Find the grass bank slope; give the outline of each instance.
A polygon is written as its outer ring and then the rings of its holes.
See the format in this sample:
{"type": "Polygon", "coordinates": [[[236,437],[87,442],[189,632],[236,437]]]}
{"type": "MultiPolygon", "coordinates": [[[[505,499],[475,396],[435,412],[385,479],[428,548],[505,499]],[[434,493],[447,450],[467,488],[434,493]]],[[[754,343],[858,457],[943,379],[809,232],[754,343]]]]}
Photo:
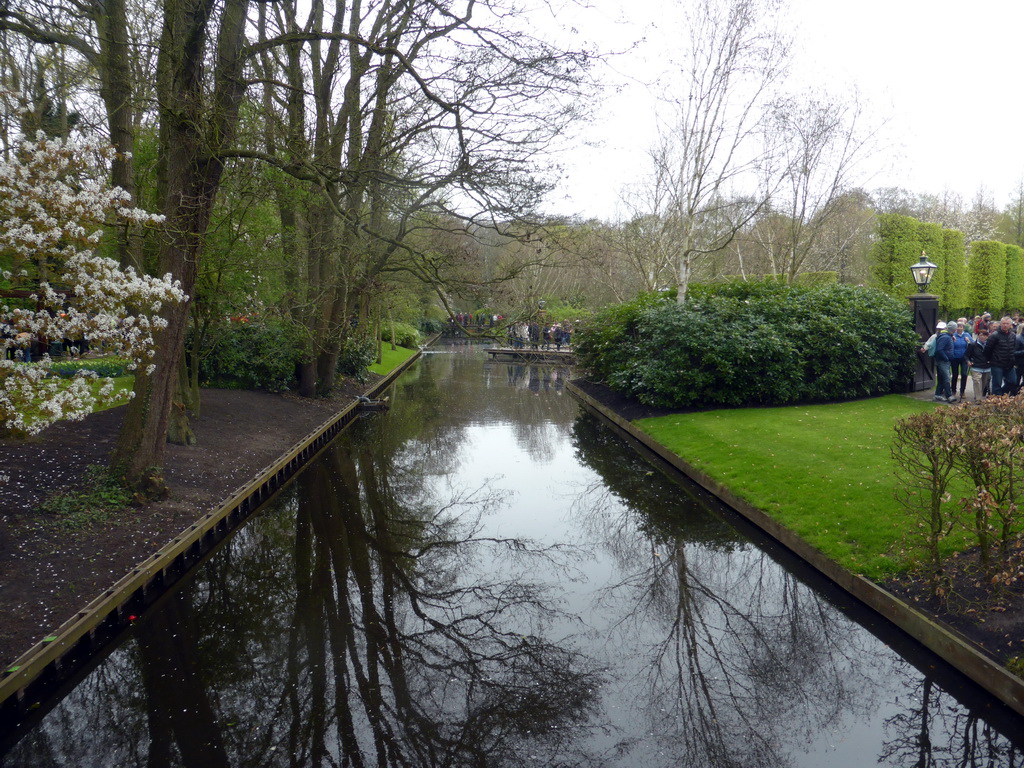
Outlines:
{"type": "MultiPolygon", "coordinates": [[[[899,395],[835,404],[707,411],[636,420],[634,425],[739,496],[769,514],[844,567],[876,580],[905,569],[911,560],[904,544],[918,522],[896,503],[893,492],[898,481],[890,451],[894,423],[909,415],[934,408],[934,404],[899,395]]],[[[948,541],[950,550],[967,546],[962,538],[948,541]]]]}
{"type": "Polygon", "coordinates": [[[369,368],[370,372],[386,376],[411,357],[416,354],[418,350],[399,347],[392,349],[390,344],[384,344],[381,355],[381,362],[372,364],[369,368]]]}

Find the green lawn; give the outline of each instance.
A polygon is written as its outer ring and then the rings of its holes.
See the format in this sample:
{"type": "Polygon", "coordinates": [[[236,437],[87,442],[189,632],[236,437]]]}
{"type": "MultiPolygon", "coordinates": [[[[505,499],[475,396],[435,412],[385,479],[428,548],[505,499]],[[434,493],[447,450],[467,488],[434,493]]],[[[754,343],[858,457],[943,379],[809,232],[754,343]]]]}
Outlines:
{"type": "MultiPolygon", "coordinates": [[[[122,376],[112,377],[115,385],[115,399],[110,403],[98,405],[93,411],[100,411],[126,404],[129,400],[129,396],[134,386],[135,375],[126,375],[122,376]]],[[[103,382],[101,381],[90,382],[93,393],[97,394],[103,382]]]]}
{"type": "MultiPolygon", "coordinates": [[[[100,411],[119,406],[128,402],[129,396],[134,384],[134,375],[113,377],[115,397],[111,402],[97,404],[93,409],[94,412],[100,411]]],[[[98,395],[101,388],[106,383],[106,379],[94,379],[88,383],[94,395],[98,395]]],[[[24,415],[27,423],[31,423],[39,418],[41,412],[36,407],[27,411],[24,415]]],[[[70,379],[58,379],[61,389],[70,385],[70,379]]]]}
{"type": "MultiPolygon", "coordinates": [[[[837,404],[772,408],[718,410],[639,420],[635,425],[706,474],[728,486],[735,494],[768,513],[847,569],[875,579],[905,568],[909,561],[898,551],[917,520],[905,514],[892,495],[897,481],[890,449],[894,422],[906,416],[936,407],[933,403],[898,395],[837,404]]],[[[949,548],[966,546],[964,537],[948,542],[949,548]]]]}
{"type": "Polygon", "coordinates": [[[399,347],[393,351],[390,343],[383,343],[382,362],[373,364],[369,368],[370,371],[381,375],[387,375],[415,354],[419,350],[399,347]]]}

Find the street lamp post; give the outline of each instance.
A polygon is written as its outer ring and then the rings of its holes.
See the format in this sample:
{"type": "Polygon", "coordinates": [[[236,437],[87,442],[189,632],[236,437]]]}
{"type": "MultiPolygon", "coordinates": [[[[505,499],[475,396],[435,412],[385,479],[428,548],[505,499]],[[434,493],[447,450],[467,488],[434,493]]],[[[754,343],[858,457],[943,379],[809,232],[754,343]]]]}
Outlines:
{"type": "MultiPolygon", "coordinates": [[[[908,297],[913,313],[915,329],[921,341],[921,348],[934,331],[938,317],[938,296],[926,292],[937,266],[926,259],[926,253],[922,251],[920,261],[910,267],[913,280],[917,288],[917,293],[908,297]]],[[[914,378],[911,384],[911,391],[921,391],[935,386],[934,359],[919,349],[917,353],[917,363],[914,378]]]]}
{"type": "Polygon", "coordinates": [[[924,293],[931,282],[932,277],[938,266],[927,260],[925,251],[922,251],[920,261],[910,267],[914,283],[917,285],[918,293],[924,293]]]}

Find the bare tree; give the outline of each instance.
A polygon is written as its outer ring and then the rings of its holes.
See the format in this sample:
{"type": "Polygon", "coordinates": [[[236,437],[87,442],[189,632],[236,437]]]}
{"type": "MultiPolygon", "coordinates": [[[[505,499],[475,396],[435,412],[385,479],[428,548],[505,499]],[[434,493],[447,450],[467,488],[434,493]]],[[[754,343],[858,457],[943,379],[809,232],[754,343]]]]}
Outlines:
{"type": "Polygon", "coordinates": [[[695,262],[707,254],[721,250],[764,207],[770,195],[749,196],[766,164],[760,130],[774,89],[786,72],[790,51],[789,41],[773,23],[781,7],[781,0],[700,0],[686,18],[687,33],[679,67],[683,80],[679,94],[671,100],[674,117],[651,155],[655,171],[654,186],[667,192],[654,201],[658,207],[650,211],[666,220],[665,237],[675,254],[679,302],[684,302],[695,262]]]}
{"type": "Polygon", "coordinates": [[[458,270],[461,250],[431,248],[432,244],[460,241],[488,227],[503,234],[516,231],[507,224],[528,218],[550,185],[537,171],[539,155],[579,112],[579,91],[589,57],[544,40],[517,15],[478,1],[441,7],[430,3],[380,3],[360,10],[338,0],[334,4],[282,2],[265,14],[258,45],[267,128],[263,153],[239,152],[262,158],[308,186],[305,197],[281,196],[281,218],[296,264],[296,313],[309,331],[310,347],[301,390],[326,392],[333,383],[340,342],[351,327],[351,320],[364,321],[383,281],[396,272],[417,277],[444,294],[446,278],[458,270]]]}
{"type": "Polygon", "coordinates": [[[855,174],[870,152],[875,130],[864,130],[862,108],[856,96],[849,102],[826,95],[782,98],[775,102],[766,125],[771,143],[777,143],[783,181],[774,198],[773,209],[785,215],[786,222],[781,260],[773,265],[773,272],[784,275],[787,283],[792,283],[797,274],[812,263],[817,270],[832,269],[839,265],[843,251],[825,251],[828,242],[825,236],[834,219],[841,218],[845,211],[844,196],[855,184],[855,174]]]}

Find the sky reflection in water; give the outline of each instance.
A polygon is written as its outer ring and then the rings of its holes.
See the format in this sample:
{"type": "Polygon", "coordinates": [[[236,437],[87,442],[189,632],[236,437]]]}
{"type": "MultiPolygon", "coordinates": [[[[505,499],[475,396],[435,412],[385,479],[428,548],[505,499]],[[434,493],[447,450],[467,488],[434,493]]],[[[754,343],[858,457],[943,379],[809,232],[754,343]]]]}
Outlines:
{"type": "Polygon", "coordinates": [[[426,358],[393,389],[391,412],[364,420],[231,541],[192,583],[142,620],[133,639],[104,662],[2,760],[3,766],[144,765],[320,766],[343,762],[398,765],[771,766],[955,765],[966,756],[996,766],[1024,765],[1002,731],[1021,733],[1019,717],[988,723],[945,691],[957,678],[938,668],[925,676],[795,574],[718,517],[703,494],[677,485],[626,447],[565,393],[566,370],[487,362],[477,350],[465,346],[426,358]]]}

